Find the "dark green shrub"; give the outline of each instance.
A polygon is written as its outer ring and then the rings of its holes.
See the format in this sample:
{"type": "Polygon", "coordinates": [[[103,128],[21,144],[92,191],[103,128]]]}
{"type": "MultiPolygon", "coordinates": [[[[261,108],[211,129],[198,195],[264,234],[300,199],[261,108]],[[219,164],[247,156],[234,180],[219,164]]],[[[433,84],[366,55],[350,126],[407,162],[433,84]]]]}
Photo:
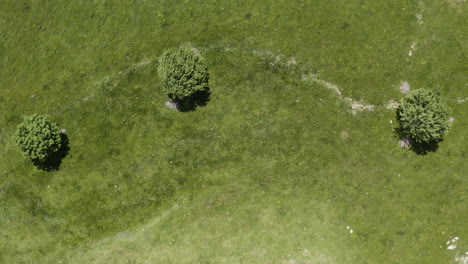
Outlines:
{"type": "Polygon", "coordinates": [[[197,92],[204,92],[209,90],[208,83],[209,75],[206,67],[203,62],[202,58],[190,44],[184,44],[177,48],[165,51],[159,59],[158,73],[163,80],[163,87],[168,96],[173,100],[177,100],[182,101],[192,96],[197,92]]]}
{"type": "Polygon", "coordinates": [[[57,124],[52,122],[45,116],[35,114],[24,118],[22,123],[18,125],[16,132],[12,138],[14,143],[18,146],[21,152],[27,157],[36,162],[43,162],[52,154],[60,149],[62,142],[62,138],[57,124]]]}
{"type": "Polygon", "coordinates": [[[448,133],[451,126],[449,119],[450,108],[445,103],[437,94],[429,90],[421,89],[410,91],[402,100],[397,110],[397,119],[400,125],[400,131],[403,136],[409,137],[417,143],[427,143],[441,141],[443,136],[448,133]]]}

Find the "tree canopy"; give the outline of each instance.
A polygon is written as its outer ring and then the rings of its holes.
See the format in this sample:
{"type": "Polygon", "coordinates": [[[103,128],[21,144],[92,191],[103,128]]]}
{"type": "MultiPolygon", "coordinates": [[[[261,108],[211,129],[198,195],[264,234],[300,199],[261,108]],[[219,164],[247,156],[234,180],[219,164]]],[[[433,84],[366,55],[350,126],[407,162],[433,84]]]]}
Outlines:
{"type": "Polygon", "coordinates": [[[184,100],[191,96],[195,93],[209,90],[208,84],[209,74],[201,56],[190,44],[186,44],[174,49],[166,50],[159,58],[159,63],[158,72],[163,81],[163,86],[165,91],[169,97],[174,100],[184,100]]]}
{"type": "Polygon", "coordinates": [[[431,90],[422,89],[418,89],[410,92],[402,99],[397,110],[397,119],[400,125],[400,130],[403,135],[409,137],[417,143],[427,143],[441,141],[444,135],[447,134],[451,126],[449,118],[450,109],[439,95],[431,90]]]}
{"type": "Polygon", "coordinates": [[[19,124],[13,137],[13,141],[24,155],[34,161],[44,161],[53,153],[59,150],[61,146],[62,140],[59,129],[57,124],[50,121],[46,116],[34,114],[34,115],[24,117],[23,122],[19,124]]]}

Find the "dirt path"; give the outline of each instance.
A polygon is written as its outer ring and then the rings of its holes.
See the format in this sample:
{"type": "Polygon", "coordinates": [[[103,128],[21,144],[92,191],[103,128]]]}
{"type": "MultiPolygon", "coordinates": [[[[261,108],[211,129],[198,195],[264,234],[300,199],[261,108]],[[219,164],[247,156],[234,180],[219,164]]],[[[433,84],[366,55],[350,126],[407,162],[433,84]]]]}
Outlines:
{"type": "Polygon", "coordinates": [[[336,85],[331,83],[324,80],[319,79],[316,75],[312,74],[302,76],[302,81],[309,81],[318,83],[331,90],[338,95],[340,99],[348,103],[351,107],[350,111],[355,115],[358,113],[365,111],[373,111],[379,108],[384,108],[390,110],[396,109],[398,106],[398,102],[391,100],[384,106],[378,106],[367,103],[363,100],[356,101],[351,98],[343,96],[340,88],[336,85]]]}

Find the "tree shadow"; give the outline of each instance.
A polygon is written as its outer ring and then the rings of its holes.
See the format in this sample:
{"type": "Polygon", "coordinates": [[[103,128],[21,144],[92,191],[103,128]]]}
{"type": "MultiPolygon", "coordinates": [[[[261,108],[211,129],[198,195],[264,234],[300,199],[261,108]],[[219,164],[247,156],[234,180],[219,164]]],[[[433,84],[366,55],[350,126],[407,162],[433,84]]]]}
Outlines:
{"type": "Polygon", "coordinates": [[[45,171],[55,171],[59,170],[59,168],[63,159],[67,156],[70,150],[68,136],[65,134],[61,134],[61,140],[62,140],[60,149],[57,151],[53,153],[44,161],[33,160],[34,165],[39,169],[45,171]]]}
{"type": "Polygon", "coordinates": [[[182,99],[175,100],[177,105],[177,109],[182,112],[186,112],[195,111],[197,107],[201,107],[206,106],[210,99],[211,92],[209,88],[207,90],[195,92],[192,96],[182,99]]]}
{"type": "Polygon", "coordinates": [[[423,142],[421,143],[413,142],[410,148],[410,150],[414,151],[416,154],[421,155],[426,155],[430,152],[435,152],[438,150],[439,146],[439,141],[434,141],[432,142],[423,142]]]}
{"type": "Polygon", "coordinates": [[[400,140],[404,140],[405,138],[409,138],[410,140],[410,145],[409,149],[419,155],[426,155],[430,152],[435,152],[438,150],[439,146],[439,142],[443,141],[442,140],[438,141],[426,142],[419,142],[421,143],[416,142],[410,138],[405,135],[400,127],[398,127],[393,130],[395,136],[400,140]]]}

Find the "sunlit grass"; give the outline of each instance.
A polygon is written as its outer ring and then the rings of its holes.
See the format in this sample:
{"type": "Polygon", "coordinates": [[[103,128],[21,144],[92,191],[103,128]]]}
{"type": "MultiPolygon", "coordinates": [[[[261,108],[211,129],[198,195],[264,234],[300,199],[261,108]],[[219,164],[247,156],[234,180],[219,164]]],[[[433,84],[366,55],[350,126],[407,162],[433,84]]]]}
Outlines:
{"type": "Polygon", "coordinates": [[[450,263],[456,254],[467,250],[466,205],[467,145],[465,140],[468,103],[460,104],[452,98],[467,97],[463,31],[468,26],[464,15],[466,4],[458,6],[440,2],[380,1],[362,4],[357,1],[149,1],[56,1],[4,1],[0,14],[0,110],[1,134],[0,175],[0,259],[2,263],[211,263],[355,263],[450,263]],[[352,115],[348,104],[321,84],[301,80],[310,73],[341,88],[344,96],[374,104],[384,104],[391,99],[398,100],[400,81],[408,81],[412,88],[439,88],[453,109],[454,126],[436,151],[423,156],[399,148],[393,130],[396,126],[394,112],[383,109],[352,115]],[[175,112],[163,106],[166,99],[157,75],[157,58],[163,50],[188,42],[196,46],[205,58],[210,71],[211,99],[206,106],[187,113],[175,112]],[[41,172],[19,154],[11,142],[11,137],[22,116],[34,113],[47,114],[68,132],[70,152],[56,172],[41,172]],[[447,250],[446,241],[456,236],[460,237],[456,251],[447,250]],[[423,25],[417,21],[423,7],[423,25]],[[408,56],[414,42],[417,48],[408,56]]]}

